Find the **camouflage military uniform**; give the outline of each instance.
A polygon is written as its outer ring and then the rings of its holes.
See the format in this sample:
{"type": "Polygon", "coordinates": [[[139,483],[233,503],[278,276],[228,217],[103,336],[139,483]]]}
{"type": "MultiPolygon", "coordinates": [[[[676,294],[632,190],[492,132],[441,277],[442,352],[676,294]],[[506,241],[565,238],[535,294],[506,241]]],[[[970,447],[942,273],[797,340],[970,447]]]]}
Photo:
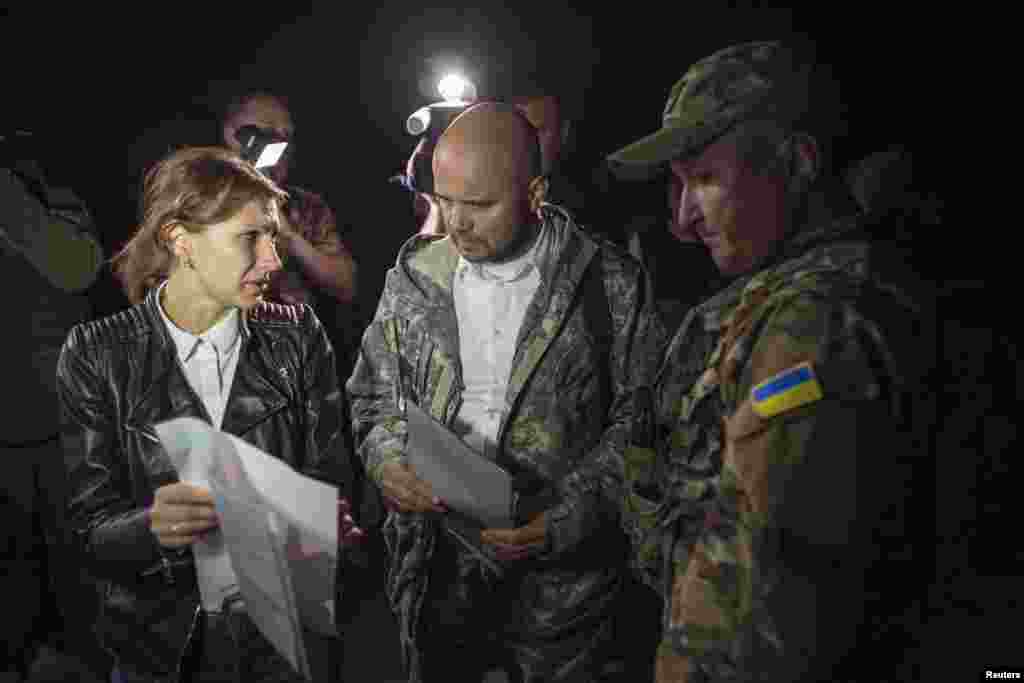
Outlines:
{"type": "MultiPolygon", "coordinates": [[[[526,472],[556,490],[560,502],[548,511],[547,545],[537,559],[509,566],[501,580],[481,569],[484,592],[499,591],[508,598],[482,627],[508,625],[506,644],[513,640],[527,681],[590,680],[609,627],[609,608],[618,592],[625,556],[618,520],[622,495],[623,453],[631,423],[634,387],[650,383],[665,336],[652,308],[645,275],[637,263],[612,248],[595,243],[562,214],[545,212],[544,229],[552,231],[555,256],[541,274],[541,285],[530,304],[518,336],[498,440],[498,462],[515,472],[526,472]],[[610,322],[611,345],[602,345],[585,319],[582,292],[590,263],[599,256],[610,322]]],[[[377,480],[382,463],[402,460],[406,435],[403,401],[413,401],[441,421],[451,424],[460,407],[462,386],[458,332],[452,289],[459,256],[450,240],[415,236],[401,249],[396,266],[389,272],[377,314],[364,336],[361,354],[348,385],[353,408],[354,430],[369,473],[377,480]]],[[[385,534],[392,557],[388,580],[388,595],[399,617],[402,642],[412,682],[422,680],[425,599],[432,558],[447,536],[434,515],[391,513],[385,523],[385,534]]]]}
{"type": "Polygon", "coordinates": [[[917,311],[905,298],[878,282],[871,268],[872,258],[857,218],[845,218],[816,230],[809,226],[787,244],[784,258],[758,272],[741,278],[689,313],[669,346],[655,387],[656,418],[652,444],[637,443],[627,459],[627,528],[634,541],[636,570],[666,598],[663,641],[658,654],[659,681],[792,681],[815,675],[817,661],[843,654],[823,652],[832,643],[854,644],[865,569],[878,558],[871,548],[885,542],[881,508],[890,497],[885,480],[893,471],[868,473],[876,465],[893,468],[907,453],[899,437],[906,422],[910,376],[906,355],[917,311]],[[754,387],[802,363],[809,363],[824,396],[766,418],[756,413],[754,387]]]}
{"type": "MultiPolygon", "coordinates": [[[[655,665],[658,683],[693,681],[883,680],[882,668],[863,676],[852,668],[866,662],[895,640],[879,622],[858,631],[864,620],[899,614],[912,592],[928,582],[913,570],[915,549],[901,534],[912,514],[905,501],[924,438],[918,399],[931,342],[914,300],[889,283],[891,256],[871,245],[850,199],[815,177],[816,165],[791,156],[785,172],[790,213],[786,238],[775,243],[763,263],[687,314],[666,353],[645,418],[638,420],[627,459],[626,527],[633,540],[635,569],[665,602],[663,637],[655,665]],[[884,584],[904,588],[900,598],[884,584]]],[[[777,41],[732,45],[694,63],[670,91],[659,130],[608,156],[609,165],[622,178],[646,178],[672,160],[691,160],[745,122],[770,122],[782,130],[801,135],[809,118],[813,68],[777,41]]]]}

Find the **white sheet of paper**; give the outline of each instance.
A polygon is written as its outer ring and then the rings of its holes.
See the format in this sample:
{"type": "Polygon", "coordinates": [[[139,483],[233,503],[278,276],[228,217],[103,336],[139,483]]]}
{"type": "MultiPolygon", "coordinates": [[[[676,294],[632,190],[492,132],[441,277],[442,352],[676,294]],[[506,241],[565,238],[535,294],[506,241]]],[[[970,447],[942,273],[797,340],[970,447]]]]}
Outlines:
{"type": "MultiPolygon", "coordinates": [[[[209,425],[199,419],[184,418],[156,425],[155,429],[179,475],[181,481],[212,491],[211,471],[218,458],[216,448],[225,446],[212,437],[216,434],[209,425]]],[[[220,530],[214,530],[193,545],[198,582],[202,603],[206,609],[220,609],[225,598],[238,591],[238,580],[220,530]]]]}
{"type": "Polygon", "coordinates": [[[338,542],[338,488],[303,475],[281,461],[233,435],[215,430],[206,422],[193,418],[180,418],[156,425],[156,431],[183,481],[207,487],[214,494],[221,523],[220,531],[202,544],[194,544],[197,569],[204,606],[219,608],[226,594],[240,591],[246,603],[246,610],[261,631],[300,673],[309,674],[301,625],[335,636],[333,621],[338,542]]]}
{"type": "Polygon", "coordinates": [[[289,523],[314,536],[319,543],[336,554],[338,539],[338,488],[300,474],[280,460],[272,457],[233,435],[224,434],[236,449],[250,481],[264,498],[275,503],[276,510],[285,517],[289,523]]]}
{"type": "Polygon", "coordinates": [[[433,492],[454,509],[474,519],[487,528],[513,528],[513,501],[511,476],[498,465],[472,450],[462,440],[413,402],[407,402],[406,409],[409,435],[406,450],[408,460],[417,474],[431,485],[433,492]]]}

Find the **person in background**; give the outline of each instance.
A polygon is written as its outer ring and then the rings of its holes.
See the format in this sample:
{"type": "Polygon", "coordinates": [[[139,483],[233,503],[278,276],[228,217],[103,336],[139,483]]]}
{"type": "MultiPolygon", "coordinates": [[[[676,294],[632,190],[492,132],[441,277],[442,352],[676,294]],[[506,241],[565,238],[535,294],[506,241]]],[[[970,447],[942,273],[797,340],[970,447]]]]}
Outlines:
{"type": "Polygon", "coordinates": [[[0,282],[7,293],[5,343],[7,394],[0,438],[4,475],[0,491],[0,507],[5,519],[0,546],[0,586],[14,605],[0,628],[0,680],[22,680],[34,669],[41,677],[58,671],[85,682],[103,675],[107,661],[89,630],[98,598],[92,579],[67,561],[61,515],[63,491],[56,384],[57,358],[63,341],[73,326],[89,318],[89,304],[83,292],[95,281],[104,258],[88,208],[69,188],[50,185],[41,161],[41,153],[34,136],[25,131],[0,131],[0,282]]]}
{"type": "Polygon", "coordinates": [[[268,301],[291,304],[304,303],[311,305],[327,331],[338,359],[339,383],[347,378],[351,365],[351,347],[356,344],[357,332],[354,328],[352,304],[357,294],[357,265],[355,257],[339,230],[334,212],[320,195],[288,183],[296,158],[296,127],[287,102],[280,96],[263,92],[251,92],[237,97],[228,104],[221,118],[222,143],[237,153],[241,149],[238,131],[247,126],[255,126],[275,139],[289,143],[283,157],[266,172],[289,195],[282,206],[278,246],[284,266],[272,275],[266,295],[268,301]]]}

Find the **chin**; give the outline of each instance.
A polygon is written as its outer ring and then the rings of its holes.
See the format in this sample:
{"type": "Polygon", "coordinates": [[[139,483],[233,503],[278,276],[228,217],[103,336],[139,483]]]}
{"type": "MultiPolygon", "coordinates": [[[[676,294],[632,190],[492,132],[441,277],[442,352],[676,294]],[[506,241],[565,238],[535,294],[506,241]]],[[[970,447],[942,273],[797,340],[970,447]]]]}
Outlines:
{"type": "Polygon", "coordinates": [[[253,294],[242,291],[234,304],[242,311],[246,311],[262,303],[265,299],[263,292],[253,294]]]}
{"type": "Polygon", "coordinates": [[[454,242],[461,257],[468,261],[476,263],[489,261],[494,256],[483,248],[474,249],[472,246],[468,249],[457,240],[454,242]]]}

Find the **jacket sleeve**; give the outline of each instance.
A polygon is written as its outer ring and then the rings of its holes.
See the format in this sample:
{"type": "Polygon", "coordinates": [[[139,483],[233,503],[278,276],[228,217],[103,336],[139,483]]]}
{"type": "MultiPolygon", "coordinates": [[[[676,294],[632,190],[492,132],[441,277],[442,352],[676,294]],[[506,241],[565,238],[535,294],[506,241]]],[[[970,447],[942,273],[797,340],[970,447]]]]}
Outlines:
{"type": "Polygon", "coordinates": [[[162,557],[156,538],[150,531],[148,511],[133,500],[130,494],[130,465],[122,461],[118,425],[115,418],[115,399],[102,377],[95,348],[89,346],[80,326],[73,329],[64,345],[58,362],[57,379],[62,444],[68,489],[66,516],[75,548],[84,556],[98,578],[129,582],[161,562],[162,557]]]}
{"type": "Polygon", "coordinates": [[[394,315],[394,296],[393,284],[398,274],[391,270],[374,319],[364,333],[358,359],[347,385],[351,406],[353,425],[353,435],[359,455],[365,464],[367,474],[375,483],[380,484],[380,468],[384,463],[404,460],[407,425],[403,410],[399,404],[401,387],[399,380],[398,360],[399,330],[394,315]]]}
{"type": "Polygon", "coordinates": [[[875,543],[865,543],[864,530],[874,525],[866,519],[884,517],[882,487],[873,486],[870,495],[857,489],[868,480],[870,460],[884,453],[891,464],[900,457],[898,403],[903,390],[892,362],[892,352],[878,324],[861,317],[855,307],[808,292],[788,297],[771,308],[738,379],[737,407],[724,421],[725,441],[721,474],[701,532],[683,562],[676,558],[664,646],[702,666],[737,665],[732,656],[751,649],[750,638],[766,638],[790,652],[813,651],[815,638],[826,632],[829,638],[841,637],[822,624],[804,623],[825,612],[840,625],[850,623],[837,599],[861,603],[856,583],[872,559],[860,555],[875,543]],[[769,385],[800,367],[810,370],[817,391],[785,389],[787,381],[773,383],[782,399],[773,406],[756,387],[769,385]],[[790,619],[787,614],[776,614],[766,622],[755,609],[773,591],[788,590],[785,601],[794,616],[784,635],[775,629],[790,619]],[[806,587],[796,578],[781,588],[770,583],[781,566],[796,577],[808,576],[806,587]]]}
{"type": "MultiPolygon", "coordinates": [[[[618,526],[624,491],[625,453],[630,441],[638,400],[651,387],[666,337],[665,330],[655,309],[650,279],[645,270],[638,266],[622,266],[622,272],[605,275],[606,294],[611,315],[613,342],[609,358],[611,400],[605,429],[599,443],[565,479],[562,485],[562,502],[551,510],[548,521],[548,551],[556,555],[570,550],[600,530],[618,526]]],[[[611,271],[613,264],[623,261],[604,258],[605,268],[611,271]]]]}
{"type": "Polygon", "coordinates": [[[309,308],[305,317],[303,337],[308,340],[303,368],[303,392],[305,403],[305,457],[302,469],[305,474],[340,488],[340,496],[352,496],[352,454],[344,432],[345,404],[337,376],[336,359],[334,351],[323,326],[309,308]]]}

